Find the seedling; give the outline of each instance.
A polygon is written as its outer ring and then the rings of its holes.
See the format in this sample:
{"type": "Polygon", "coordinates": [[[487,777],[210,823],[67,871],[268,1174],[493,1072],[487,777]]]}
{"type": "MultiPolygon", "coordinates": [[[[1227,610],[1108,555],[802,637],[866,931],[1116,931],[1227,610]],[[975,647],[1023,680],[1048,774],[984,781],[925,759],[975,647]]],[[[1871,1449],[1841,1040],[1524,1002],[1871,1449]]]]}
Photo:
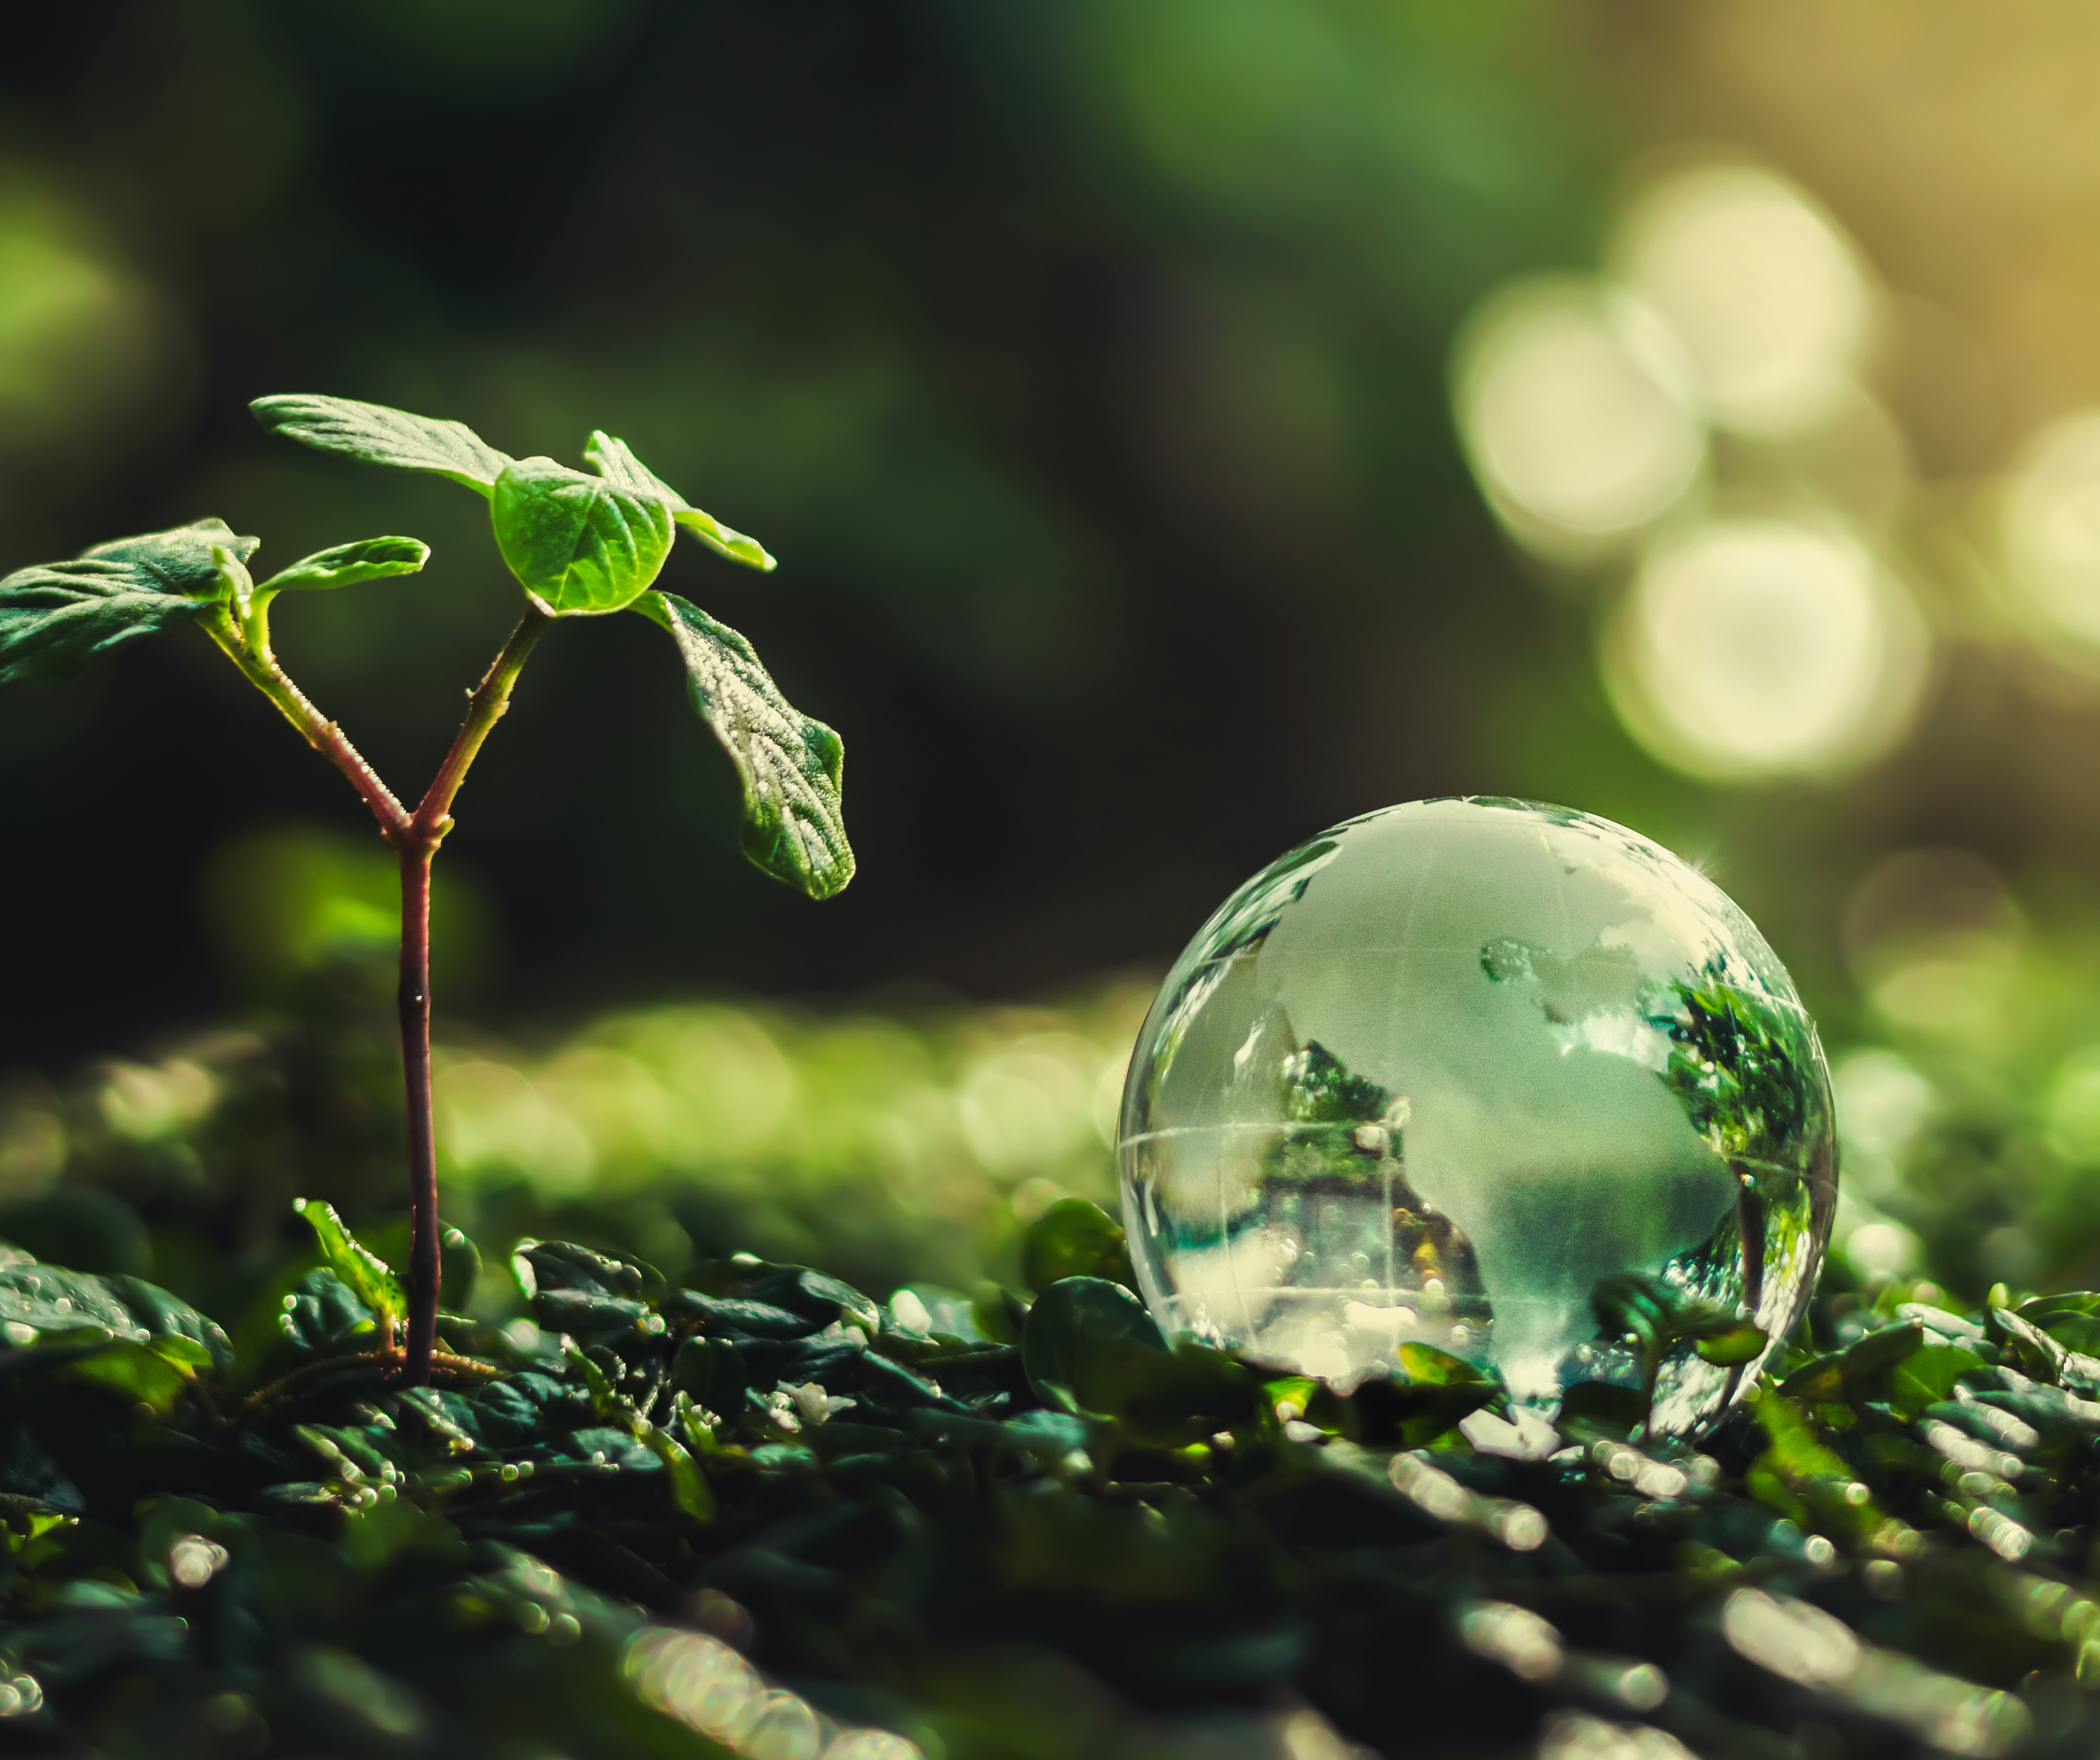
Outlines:
{"type": "Polygon", "coordinates": [[[721,525],[651,473],[622,442],[596,431],[584,450],[589,473],[544,457],[510,458],[463,426],[349,399],[280,394],[250,406],[265,428],[324,452],[444,477],[487,498],[499,552],[525,592],[526,612],[470,698],[466,717],[426,791],[409,808],[285,673],[271,648],[270,611],[280,594],[331,589],[422,570],[429,547],[410,537],[381,536],[328,548],[258,583],[247,568],[259,544],[215,519],[96,546],[74,560],[27,568],[0,579],[0,684],[68,678],[96,655],[139,637],[188,623],[201,630],[359,793],[399,861],[403,903],[399,998],[412,1217],[404,1379],[412,1385],[428,1379],[435,1339],[440,1262],[430,1058],[429,904],[432,860],[453,824],[452,803],[532,650],[554,621],[633,609],[665,629],[680,651],[693,704],[729,755],[743,786],[742,848],[760,869],[818,900],[842,890],[855,865],[840,820],[841,744],[836,733],[786,702],[744,638],[687,601],[654,585],[681,526],[729,560],[770,572],[775,562],[758,542],[721,525]]]}

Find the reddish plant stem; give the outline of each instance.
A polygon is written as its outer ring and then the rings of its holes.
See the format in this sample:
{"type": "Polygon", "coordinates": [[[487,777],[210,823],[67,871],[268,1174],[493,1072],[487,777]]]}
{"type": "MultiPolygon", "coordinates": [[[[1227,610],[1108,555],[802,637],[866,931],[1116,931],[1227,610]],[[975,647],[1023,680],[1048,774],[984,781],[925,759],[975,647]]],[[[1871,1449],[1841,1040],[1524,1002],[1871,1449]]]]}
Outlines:
{"type": "Polygon", "coordinates": [[[398,1007],[403,1052],[412,1220],[406,1385],[426,1385],[432,1369],[442,1269],[435,1159],[430,1042],[430,1010],[429,913],[432,861],[452,823],[449,810],[469,768],[507,705],[515,680],[551,618],[530,609],[470,697],[466,718],[427,791],[412,816],[333,722],[326,719],[278,666],[268,641],[266,601],[255,606],[244,628],[223,608],[205,627],[212,638],[311,744],[340,770],[367,803],[400,862],[403,909],[398,1007]]]}
{"type": "Polygon", "coordinates": [[[392,838],[400,860],[403,911],[398,1008],[402,1041],[411,1192],[410,1306],[407,1344],[406,1384],[420,1387],[429,1380],[435,1346],[442,1271],[430,1048],[429,911],[431,867],[439,847],[452,825],[449,807],[488,734],[507,710],[510,691],[527,658],[550,618],[535,609],[528,611],[470,699],[468,715],[436,775],[405,829],[392,838]]]}
{"type": "Polygon", "coordinates": [[[412,1387],[426,1384],[435,1346],[441,1264],[430,1045],[429,902],[435,842],[404,843],[400,851],[402,919],[398,1007],[402,1045],[410,1182],[411,1230],[406,1383],[412,1387]]]}
{"type": "Polygon", "coordinates": [[[326,719],[278,665],[264,634],[251,646],[229,614],[223,608],[204,625],[206,633],[276,707],[315,750],[334,764],[364,800],[390,844],[409,830],[410,815],[333,721],[326,719]]]}

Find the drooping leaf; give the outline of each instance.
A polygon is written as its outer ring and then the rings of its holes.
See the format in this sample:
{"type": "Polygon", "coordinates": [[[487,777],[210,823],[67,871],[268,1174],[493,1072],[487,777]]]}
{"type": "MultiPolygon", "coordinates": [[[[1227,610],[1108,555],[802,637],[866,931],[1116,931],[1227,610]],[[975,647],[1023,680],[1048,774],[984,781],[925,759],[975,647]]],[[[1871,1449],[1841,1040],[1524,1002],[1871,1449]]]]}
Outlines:
{"type": "Polygon", "coordinates": [[[496,481],[491,503],[496,539],[505,561],[536,606],[553,616],[601,614],[627,607],[654,583],[676,535],[671,504],[657,489],[637,490],[564,466],[549,458],[534,457],[508,464],[496,481]]]}
{"type": "Polygon", "coordinates": [[[359,540],[330,548],[309,556],[259,583],[254,590],[259,594],[291,590],[318,590],[333,588],[366,580],[421,571],[430,552],[427,545],[411,537],[386,536],[359,540]]]}
{"type": "Polygon", "coordinates": [[[31,566],[0,579],[0,684],[70,677],[95,657],[127,640],[188,620],[232,590],[228,564],[237,569],[257,548],[258,539],[234,535],[222,520],[209,518],[181,527],[97,545],[72,561],[31,566]]]}
{"type": "Polygon", "coordinates": [[[254,400],[249,407],[264,428],[316,449],[386,466],[426,471],[448,477],[488,496],[510,458],[489,446],[462,423],[423,417],[383,406],[326,396],[292,394],[271,395],[254,400]]]}
{"type": "Polygon", "coordinates": [[[686,663],[691,700],[737,768],[745,793],[742,846],[748,858],[765,872],[819,900],[835,895],[852,879],[855,862],[843,827],[841,800],[843,746],[832,729],[795,711],[784,699],[743,637],[677,596],[660,592],[642,596],[633,606],[669,631],[686,663]]]}
{"type": "Polygon", "coordinates": [[[601,431],[593,431],[585,446],[585,458],[607,481],[636,492],[653,492],[665,499],[677,523],[690,530],[711,548],[730,559],[768,572],[775,567],[775,561],[758,541],[726,526],[690,504],[642,464],[624,442],[601,431]]]}
{"type": "Polygon", "coordinates": [[[293,1208],[313,1229],[329,1268],[386,1324],[406,1314],[408,1305],[404,1289],[394,1270],[355,1238],[329,1203],[302,1199],[295,1200],[293,1208]]]}
{"type": "Polygon", "coordinates": [[[1052,1203],[1030,1226],[1022,1244],[1022,1278],[1030,1290],[1039,1295],[1052,1283],[1065,1276],[1104,1278],[1135,1289],[1136,1281],[1123,1229],[1099,1207],[1083,1199],[1069,1198],[1052,1203]]]}

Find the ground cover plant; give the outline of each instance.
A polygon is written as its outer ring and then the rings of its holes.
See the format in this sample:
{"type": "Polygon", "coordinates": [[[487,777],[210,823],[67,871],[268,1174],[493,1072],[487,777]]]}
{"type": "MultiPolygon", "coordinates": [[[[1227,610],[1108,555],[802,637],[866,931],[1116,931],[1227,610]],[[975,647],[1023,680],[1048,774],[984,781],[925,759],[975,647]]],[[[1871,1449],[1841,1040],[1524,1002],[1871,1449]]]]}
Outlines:
{"type": "MultiPolygon", "coordinates": [[[[443,1318],[448,1384],[412,1388],[358,1347],[400,1311],[397,1280],[328,1214],[317,1215],[325,1264],[224,1329],[139,1279],[72,1274],[20,1258],[0,1271],[7,1573],[0,1600],[3,1727],[24,1746],[85,1753],[882,1756],[1435,1754],[2015,1754],[2089,1751],[2100,1613],[2089,1559],[2100,1430],[2100,1296],[1993,1300],[1957,1314],[1908,1286],[1824,1293],[1784,1370],[1703,1444],[1644,1440],[1621,1419],[1568,1419],[1549,1459],[1498,1454],[1498,1387],[1433,1351],[1347,1397],[1196,1345],[1167,1346],[1130,1291],[1118,1230],[1074,1199],[1046,1212],[1024,1244],[1025,1287],[964,1298],[925,1287],[881,1303],[819,1272],[742,1255],[694,1264],[675,1287],[633,1256],[528,1239],[510,1255],[510,1318],[443,1318]]],[[[456,1292],[474,1274],[474,1249],[456,1233],[447,1243],[456,1292]]]]}
{"type": "Polygon", "coordinates": [[[463,425],[337,398],[279,394],[251,406],[264,428],[317,449],[375,464],[438,474],[488,499],[495,541],[527,601],[523,616],[469,698],[468,714],[426,791],[408,807],[285,673],[272,650],[269,618],[279,596],[421,571],[430,552],[416,539],[383,536],[333,546],[257,583],[246,567],[259,545],[215,519],[95,546],[74,560],[22,569],[0,580],[0,684],[65,678],[114,646],[187,623],[197,626],[360,795],[400,865],[399,1011],[412,1223],[404,1342],[383,1328],[374,1348],[394,1355],[411,1386],[430,1379],[439,1281],[438,1194],[430,1066],[430,903],[432,862],[450,829],[457,794],[547,626],[561,618],[635,609],[670,634],[687,671],[691,700],[735,763],[743,785],[743,847],[758,867],[818,899],[836,893],[854,872],[839,810],[843,747],[832,730],[790,707],[742,636],[655,583],[681,527],[721,556],[765,570],[774,561],[757,541],[720,524],[652,474],[623,442],[598,431],[585,444],[586,473],[541,456],[518,460],[496,450],[463,425]]]}

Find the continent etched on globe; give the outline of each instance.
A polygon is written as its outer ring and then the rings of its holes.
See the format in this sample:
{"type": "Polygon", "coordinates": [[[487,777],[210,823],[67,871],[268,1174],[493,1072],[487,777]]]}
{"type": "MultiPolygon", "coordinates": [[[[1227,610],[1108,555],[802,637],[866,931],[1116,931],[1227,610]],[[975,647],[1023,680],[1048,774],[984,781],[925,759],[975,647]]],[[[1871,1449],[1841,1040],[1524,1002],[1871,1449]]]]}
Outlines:
{"type": "Polygon", "coordinates": [[[1605,820],[1529,802],[1472,797],[1410,803],[1353,819],[1282,857],[1242,888],[1204,926],[1171,971],[1140,1032],[1124,1096],[1119,1145],[1127,1227],[1141,1286],[1162,1327],[1345,1387],[1400,1370],[1407,1345],[1449,1353],[1499,1375],[1518,1401],[1550,1412],[1574,1384],[1596,1381],[1653,1393],[1653,1430],[1689,1432],[1716,1417],[1794,1322],[1812,1287],[1835,1208],[1836,1164],[1829,1083],[1815,1031],[1783,966],[1746,916],[1710,881],[1659,846],[1605,820]],[[1628,1291],[1654,1323],[1628,1330],[1628,1291]],[[1701,1350],[1721,1332],[1738,1349],[1701,1350]]]}

